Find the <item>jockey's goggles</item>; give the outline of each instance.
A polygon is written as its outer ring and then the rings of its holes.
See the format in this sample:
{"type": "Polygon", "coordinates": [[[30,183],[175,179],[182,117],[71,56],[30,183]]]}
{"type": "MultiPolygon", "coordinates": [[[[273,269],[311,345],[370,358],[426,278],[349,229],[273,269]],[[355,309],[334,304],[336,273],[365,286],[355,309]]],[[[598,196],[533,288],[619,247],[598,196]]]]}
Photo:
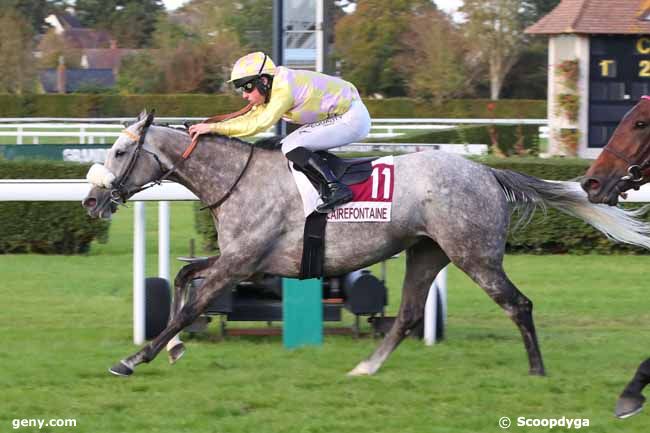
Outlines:
{"type": "Polygon", "coordinates": [[[251,93],[256,87],[256,83],[259,78],[257,77],[249,78],[251,77],[247,77],[234,81],[233,83],[237,89],[244,93],[251,93]]]}

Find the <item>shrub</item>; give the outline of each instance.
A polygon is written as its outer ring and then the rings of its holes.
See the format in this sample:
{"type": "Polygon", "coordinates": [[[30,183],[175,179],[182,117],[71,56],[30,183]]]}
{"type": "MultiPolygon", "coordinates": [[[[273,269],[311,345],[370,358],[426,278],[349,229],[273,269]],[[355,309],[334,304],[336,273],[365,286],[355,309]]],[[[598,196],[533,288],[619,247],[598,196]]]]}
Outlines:
{"type": "MultiPolygon", "coordinates": [[[[78,202],[0,202],[0,253],[74,254],[87,252],[94,238],[101,242],[107,242],[109,225],[107,221],[90,219],[78,202]]],[[[45,178],[58,179],[83,178],[89,166],[75,163],[35,161],[11,162],[0,160],[0,179],[24,179],[45,178]]]]}

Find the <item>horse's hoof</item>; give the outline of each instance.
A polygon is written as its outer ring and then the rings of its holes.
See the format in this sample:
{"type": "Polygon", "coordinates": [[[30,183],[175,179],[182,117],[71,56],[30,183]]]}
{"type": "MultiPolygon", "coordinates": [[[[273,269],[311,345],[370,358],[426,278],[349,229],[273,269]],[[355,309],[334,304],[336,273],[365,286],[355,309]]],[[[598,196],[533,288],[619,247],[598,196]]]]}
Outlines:
{"type": "Polygon", "coordinates": [[[622,394],[619,398],[616,405],[615,412],[615,416],[620,419],[628,418],[638,413],[642,410],[645,399],[642,395],[626,394],[622,394]]]}
{"type": "Polygon", "coordinates": [[[121,361],[109,369],[109,372],[114,375],[123,377],[127,377],[133,374],[134,370],[126,365],[123,361],[121,361]]]}
{"type": "Polygon", "coordinates": [[[354,369],[347,373],[347,376],[350,377],[365,376],[369,376],[375,373],[376,369],[371,369],[369,363],[365,362],[361,362],[361,363],[357,365],[354,369]]]}
{"type": "Polygon", "coordinates": [[[178,344],[168,351],[168,356],[170,364],[174,364],[184,355],[185,351],[185,347],[183,343],[178,344]]]}
{"type": "Polygon", "coordinates": [[[546,376],[546,373],[544,368],[543,367],[541,368],[533,368],[529,369],[529,375],[538,376],[546,376]]]}

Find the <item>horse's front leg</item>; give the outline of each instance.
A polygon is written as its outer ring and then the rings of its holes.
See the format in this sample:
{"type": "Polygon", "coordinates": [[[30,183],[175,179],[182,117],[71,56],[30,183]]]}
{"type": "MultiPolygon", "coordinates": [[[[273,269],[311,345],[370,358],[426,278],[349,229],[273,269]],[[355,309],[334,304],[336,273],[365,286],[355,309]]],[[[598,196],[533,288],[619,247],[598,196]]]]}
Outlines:
{"type": "Polygon", "coordinates": [[[615,416],[619,418],[627,418],[632,416],[641,411],[646,399],[641,393],[646,386],[650,383],[650,357],[640,364],[633,378],[628,384],[618,399],[615,411],[615,416]]]}
{"type": "Polygon", "coordinates": [[[177,315],[173,318],[165,329],[152,341],[130,357],[124,359],[109,369],[111,373],[121,376],[128,376],[132,374],[136,366],[142,363],[147,363],[153,360],[169,341],[183,329],[195,321],[205,310],[211,301],[223,290],[230,289],[238,283],[252,275],[254,270],[251,262],[234,259],[229,259],[222,255],[210,268],[205,270],[205,279],[202,285],[197,289],[196,298],[182,307],[177,315]]]}
{"type": "MultiPolygon", "coordinates": [[[[191,283],[194,279],[202,277],[202,273],[214,265],[219,256],[212,256],[204,260],[200,260],[186,265],[179,271],[175,279],[174,286],[175,288],[169,323],[179,314],[187,299],[188,289],[191,283]]],[[[180,338],[180,333],[178,333],[168,342],[166,346],[170,363],[173,364],[181,358],[185,351],[185,347],[180,338]]]]}

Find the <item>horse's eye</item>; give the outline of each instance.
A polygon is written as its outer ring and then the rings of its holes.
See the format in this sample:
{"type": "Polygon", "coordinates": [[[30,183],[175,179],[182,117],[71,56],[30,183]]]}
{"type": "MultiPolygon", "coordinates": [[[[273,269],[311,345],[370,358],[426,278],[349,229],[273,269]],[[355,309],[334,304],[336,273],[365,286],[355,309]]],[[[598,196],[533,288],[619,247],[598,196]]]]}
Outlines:
{"type": "Polygon", "coordinates": [[[125,152],[121,150],[117,150],[115,153],[116,158],[117,157],[120,157],[124,155],[125,153],[125,152]]]}
{"type": "Polygon", "coordinates": [[[641,121],[637,121],[635,125],[635,127],[639,129],[643,129],[647,127],[648,125],[648,123],[641,121]]]}

